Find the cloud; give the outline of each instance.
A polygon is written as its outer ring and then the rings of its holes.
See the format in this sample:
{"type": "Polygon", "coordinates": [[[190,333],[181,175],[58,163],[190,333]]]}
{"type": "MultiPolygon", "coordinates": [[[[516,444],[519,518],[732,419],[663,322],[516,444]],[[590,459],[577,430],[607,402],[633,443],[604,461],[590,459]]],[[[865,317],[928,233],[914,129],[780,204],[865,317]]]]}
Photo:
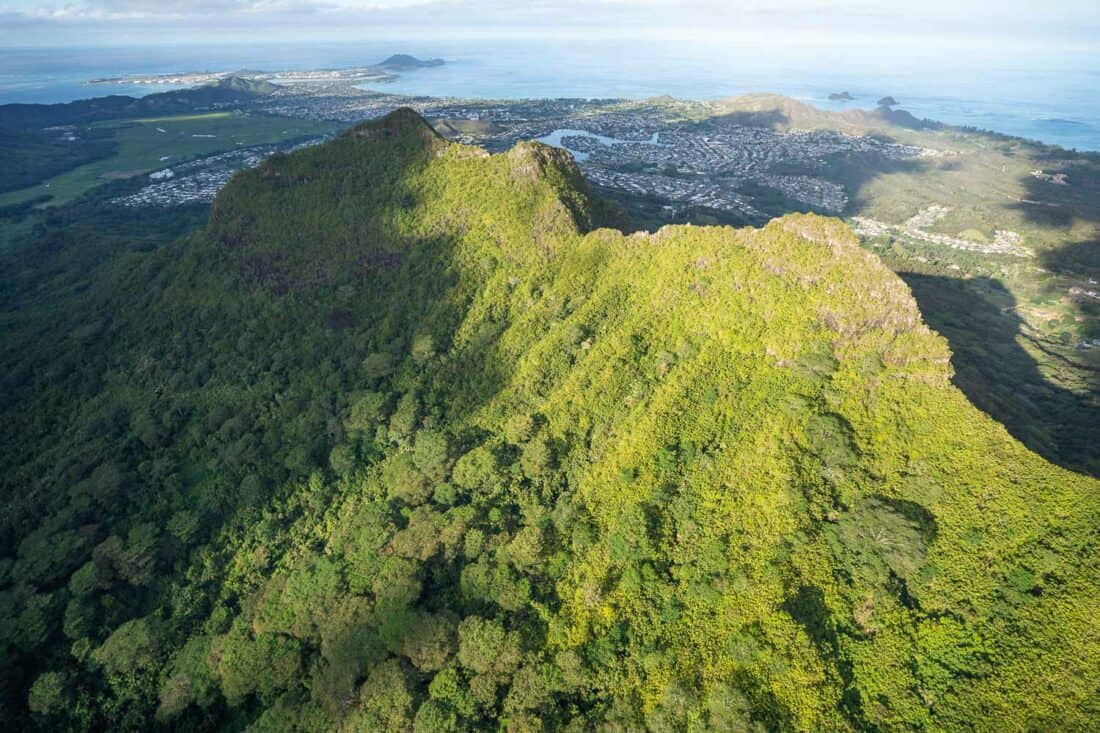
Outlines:
{"type": "MultiPolygon", "coordinates": [[[[68,19],[83,18],[99,20],[125,18],[172,18],[219,15],[261,15],[310,14],[327,11],[360,12],[411,8],[424,5],[439,4],[440,0],[81,0],[62,2],[39,2],[21,9],[17,3],[10,12],[45,19],[68,19]]],[[[4,9],[4,3],[0,1],[0,10],[4,9]]]]}
{"type": "Polygon", "coordinates": [[[1055,42],[1064,41],[1091,42],[1100,31],[1100,4],[1094,0],[1000,0],[996,13],[988,12],[988,0],[935,0],[890,4],[857,0],[528,0],[247,0],[0,0],[0,43],[22,43],[27,37],[60,42],[69,34],[137,41],[194,39],[201,40],[245,29],[320,39],[347,39],[385,32],[432,36],[461,35],[556,37],[635,36],[651,38],[716,38],[758,33],[781,39],[786,35],[818,33],[838,39],[904,36],[979,42],[993,38],[1055,42]]]}

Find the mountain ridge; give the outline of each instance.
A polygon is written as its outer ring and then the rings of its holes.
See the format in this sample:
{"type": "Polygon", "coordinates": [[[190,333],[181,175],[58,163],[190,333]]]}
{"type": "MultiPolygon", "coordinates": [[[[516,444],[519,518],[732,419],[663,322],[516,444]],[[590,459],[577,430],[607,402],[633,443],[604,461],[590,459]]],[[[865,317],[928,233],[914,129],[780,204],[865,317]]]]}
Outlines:
{"type": "Polygon", "coordinates": [[[2,561],[5,615],[18,620],[3,636],[24,699],[3,701],[14,718],[41,727],[215,729],[229,721],[257,730],[689,729],[798,730],[967,729],[991,719],[1005,729],[1086,728],[1100,718],[1094,695],[1100,650],[1092,632],[1100,578],[1085,560],[1095,551],[1098,482],[1054,467],[1027,451],[951,386],[948,344],[925,326],[907,287],[838,220],[790,214],[759,229],[681,226],[630,235],[602,226],[604,212],[567,154],[532,142],[498,155],[444,141],[414,112],[402,110],[322,145],[273,158],[234,177],[218,196],[207,228],[152,252],[128,252],[87,287],[74,287],[38,321],[12,321],[14,334],[44,343],[40,365],[3,369],[4,536],[16,550],[2,561]]]}

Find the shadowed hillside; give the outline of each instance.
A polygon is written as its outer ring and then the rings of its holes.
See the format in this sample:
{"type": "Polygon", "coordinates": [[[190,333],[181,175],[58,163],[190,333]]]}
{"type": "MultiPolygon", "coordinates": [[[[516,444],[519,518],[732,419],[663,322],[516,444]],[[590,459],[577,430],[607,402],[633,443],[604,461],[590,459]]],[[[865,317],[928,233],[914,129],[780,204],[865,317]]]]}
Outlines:
{"type": "Polygon", "coordinates": [[[1100,403],[1095,382],[1091,391],[1073,392],[1050,384],[1038,369],[1033,357],[1017,343],[1026,329],[1016,313],[1012,296],[997,281],[977,282],[912,273],[901,275],[910,286],[928,323],[950,342],[956,374],[954,381],[975,405],[1006,426],[1013,435],[1031,449],[1053,462],[1095,475],[1100,474],[1100,448],[1094,438],[1100,418],[1100,403]],[[994,307],[986,292],[995,291],[1008,305],[994,307]]]}

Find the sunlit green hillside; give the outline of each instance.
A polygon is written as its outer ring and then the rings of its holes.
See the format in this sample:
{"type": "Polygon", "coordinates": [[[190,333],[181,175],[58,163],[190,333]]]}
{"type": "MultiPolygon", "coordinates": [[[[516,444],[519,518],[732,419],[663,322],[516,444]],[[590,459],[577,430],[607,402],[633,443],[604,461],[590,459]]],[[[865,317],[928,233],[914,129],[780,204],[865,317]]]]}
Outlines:
{"type": "Polygon", "coordinates": [[[676,227],[630,236],[600,226],[610,217],[564,152],[526,143],[501,156],[445,142],[407,110],[238,175],[216,200],[208,228],[161,248],[137,248],[120,225],[89,275],[74,241],[9,254],[0,299],[0,472],[4,502],[0,594],[4,718],[39,730],[570,731],[1092,730],[1100,724],[1099,550],[1100,482],[1055,467],[1027,450],[951,385],[948,344],[924,325],[908,287],[836,220],[793,214],[759,229],[676,227]]]}

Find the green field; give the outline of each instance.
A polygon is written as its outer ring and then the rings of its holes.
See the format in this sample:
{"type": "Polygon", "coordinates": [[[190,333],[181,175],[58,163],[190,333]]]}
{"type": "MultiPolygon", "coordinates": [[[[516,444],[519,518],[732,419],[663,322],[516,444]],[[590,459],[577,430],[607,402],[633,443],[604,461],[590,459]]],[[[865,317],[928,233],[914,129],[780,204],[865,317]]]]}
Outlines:
{"type": "Polygon", "coordinates": [[[0,206],[16,204],[44,195],[52,195],[49,206],[66,203],[93,187],[107,181],[145,173],[198,157],[236,148],[281,142],[301,137],[334,132],[340,127],[337,123],[264,116],[255,116],[232,112],[219,112],[122,121],[97,122],[93,127],[113,129],[119,146],[117,154],[79,167],[34,186],[0,195],[0,206]]]}

